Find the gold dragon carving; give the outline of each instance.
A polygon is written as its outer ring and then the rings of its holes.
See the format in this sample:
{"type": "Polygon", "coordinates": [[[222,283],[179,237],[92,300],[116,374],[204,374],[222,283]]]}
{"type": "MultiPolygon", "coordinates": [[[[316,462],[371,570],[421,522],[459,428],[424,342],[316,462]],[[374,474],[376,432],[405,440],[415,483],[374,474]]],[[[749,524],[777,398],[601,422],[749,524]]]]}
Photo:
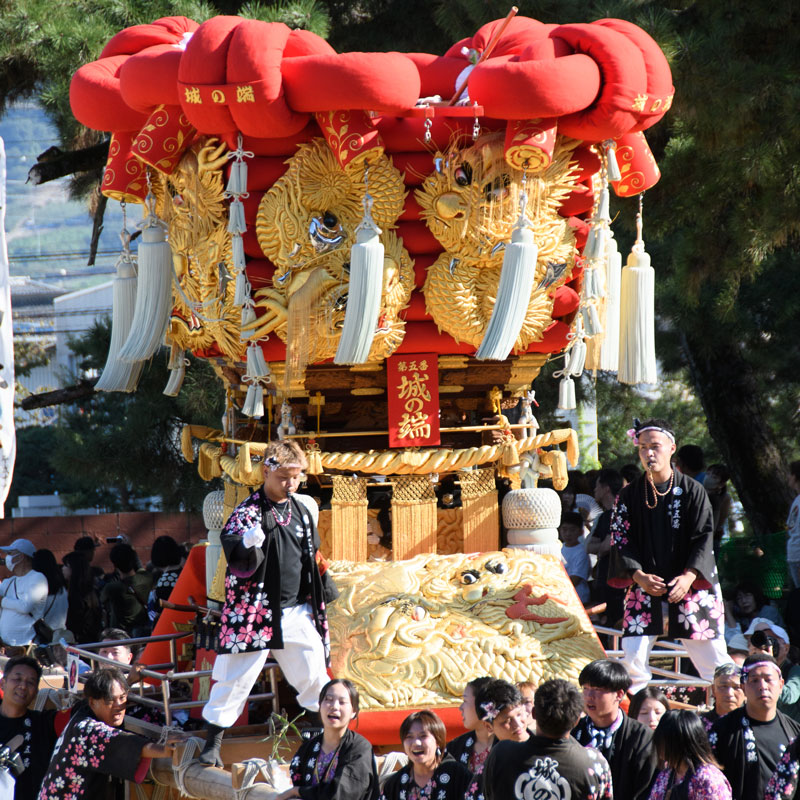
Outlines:
{"type": "Polygon", "coordinates": [[[349,280],[349,252],[355,241],[355,231],[364,214],[365,176],[372,201],[372,217],[383,231],[381,238],[385,251],[381,313],[369,360],[379,360],[393,353],[402,340],[406,325],[398,315],[407,306],[414,283],[413,262],[392,228],[402,212],[405,193],[401,174],[383,154],[372,162],[366,175],[362,161],[341,168],[323,138],[300,146],[296,154],[288,160],[288,170],[261,199],[256,222],[256,232],[261,249],[276,267],[271,286],[254,292],[255,305],[265,312],[242,331],[249,338],[258,340],[274,333],[288,344],[288,359],[298,349],[301,364],[332,358],[336,351],[345,315],[349,280]]]}
{"type": "Polygon", "coordinates": [[[173,175],[161,176],[154,190],[158,198],[158,211],[169,227],[169,240],[178,287],[173,288],[174,309],[168,334],[169,341],[182,349],[198,351],[218,345],[223,354],[234,361],[242,360],[246,344],[240,341],[241,310],[233,304],[235,288],[230,237],[227,231],[228,215],[225,199],[223,169],[228,160],[226,146],[213,138],[205,138],[194,144],[183,157],[173,175]]]}
{"type": "MultiPolygon", "coordinates": [[[[448,151],[436,153],[436,168],[416,192],[423,219],[445,250],[429,269],[424,289],[427,309],[439,327],[458,341],[465,341],[477,347],[482,341],[494,307],[503,260],[503,250],[497,245],[510,241],[512,228],[518,216],[523,172],[510,167],[503,157],[503,133],[489,133],[480,137],[469,148],[461,149],[456,142],[448,151]]],[[[561,203],[574,190],[577,173],[569,161],[578,141],[558,137],[551,164],[526,176],[527,216],[532,220],[538,255],[533,293],[515,349],[524,349],[532,342],[541,340],[544,329],[551,323],[554,289],[567,280],[574,264],[575,248],[574,236],[566,220],[557,213],[561,203]],[[556,268],[557,277],[543,285],[549,268],[556,268]]]]}
{"type": "Polygon", "coordinates": [[[605,655],[584,610],[558,558],[508,549],[494,553],[421,556],[406,561],[358,563],[335,561],[328,567],[341,595],[328,609],[334,674],[351,679],[358,687],[363,708],[400,708],[451,705],[458,702],[466,682],[483,674],[513,682],[530,680],[536,683],[558,676],[576,682],[583,665],[605,655]]]}

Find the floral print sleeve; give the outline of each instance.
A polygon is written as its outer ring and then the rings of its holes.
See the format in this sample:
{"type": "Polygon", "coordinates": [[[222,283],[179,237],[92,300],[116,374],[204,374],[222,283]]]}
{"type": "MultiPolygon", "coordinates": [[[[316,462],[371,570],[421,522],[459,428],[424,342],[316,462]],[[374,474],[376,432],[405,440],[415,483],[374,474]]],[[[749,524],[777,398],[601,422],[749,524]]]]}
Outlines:
{"type": "Polygon", "coordinates": [[[798,786],[798,775],[800,771],[800,756],[798,752],[798,739],[784,752],[766,788],[764,800],[790,800],[796,797],[798,786]]]}

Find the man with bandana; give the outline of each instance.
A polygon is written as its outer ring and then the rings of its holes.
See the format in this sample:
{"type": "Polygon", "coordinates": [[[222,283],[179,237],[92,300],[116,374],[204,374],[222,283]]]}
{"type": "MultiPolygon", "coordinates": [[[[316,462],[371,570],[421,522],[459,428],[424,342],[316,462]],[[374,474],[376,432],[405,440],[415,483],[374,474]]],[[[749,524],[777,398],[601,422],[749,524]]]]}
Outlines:
{"type": "Polygon", "coordinates": [[[273,441],[265,450],[264,485],[235,508],[220,537],[227,561],[224,604],[220,620],[220,634],[212,676],[215,682],[203,711],[208,739],[199,759],[202,763],[221,766],[220,747],[225,729],[233,725],[243,711],[250,692],[270,653],[298,694],[298,704],[316,713],[320,692],[328,681],[329,641],[324,597],[335,592],[320,572],[316,558],[320,542],[316,527],[318,508],[311,497],[294,494],[308,465],[303,451],[292,441],[273,441]]]}
{"type": "Polygon", "coordinates": [[[713,513],[703,485],[673,468],[671,458],[676,449],[675,436],[670,425],[662,420],[652,419],[642,423],[637,420],[629,434],[636,445],[645,473],[621,490],[612,512],[611,525],[612,548],[608,582],[611,586],[627,589],[624,606],[622,648],[625,653],[625,662],[632,679],[631,693],[634,694],[646,686],[652,677],[648,664],[649,656],[658,636],[666,630],[669,637],[680,641],[703,679],[711,683],[716,667],[731,662],[723,635],[724,614],[713,550],[713,513]]]}
{"type": "Polygon", "coordinates": [[[786,751],[787,746],[800,734],[800,724],[776,709],[783,682],[781,671],[773,656],[757,652],[745,659],[741,671],[741,680],[745,696],[745,705],[723,716],[712,726],[709,739],[717,759],[731,785],[733,800],[747,800],[764,797],[766,788],[786,751]]]}

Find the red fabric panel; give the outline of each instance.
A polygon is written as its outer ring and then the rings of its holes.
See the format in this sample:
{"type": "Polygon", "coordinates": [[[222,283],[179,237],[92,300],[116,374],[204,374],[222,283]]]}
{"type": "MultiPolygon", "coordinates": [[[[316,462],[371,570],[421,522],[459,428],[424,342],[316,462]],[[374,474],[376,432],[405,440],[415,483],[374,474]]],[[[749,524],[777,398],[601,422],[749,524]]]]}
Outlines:
{"type": "Polygon", "coordinates": [[[622,179],[611,184],[618,197],[629,197],[638,194],[654,186],[660,178],[661,173],[647,142],[644,133],[639,131],[622,136],[617,142],[616,155],[622,179]]]}
{"type": "Polygon", "coordinates": [[[578,294],[573,289],[566,285],[562,285],[556,290],[552,314],[552,319],[557,319],[573,312],[578,308],[580,301],[578,294]]]}
{"type": "MultiPolygon", "coordinates": [[[[206,545],[196,545],[191,550],[185,564],[169,597],[170,602],[177,604],[187,604],[191,595],[197,604],[206,605],[206,588],[205,561],[206,545]]],[[[188,623],[194,621],[194,613],[163,609],[153,631],[154,636],[175,632],[175,623],[188,623]]],[[[140,663],[147,665],[165,663],[170,660],[169,643],[165,641],[147,643],[141,655],[140,663]]],[[[180,654],[181,648],[179,639],[177,650],[180,654]]]]}
{"type": "Polygon", "coordinates": [[[599,155],[587,146],[579,146],[573,153],[571,160],[577,162],[578,166],[578,179],[582,181],[598,172],[601,166],[601,160],[599,155]]]}
{"type": "Polygon", "coordinates": [[[79,68],[73,76],[70,85],[70,104],[76,119],[88,127],[103,131],[137,131],[146,123],[148,115],[130,108],[123,100],[120,90],[119,70],[130,56],[124,55],[117,55],[89,63],[79,68]]]}
{"type": "Polygon", "coordinates": [[[248,167],[247,186],[248,190],[264,191],[270,188],[288,169],[287,158],[283,156],[276,156],[270,157],[264,156],[246,160],[248,167]]]}
{"type": "Polygon", "coordinates": [[[235,28],[242,22],[242,18],[234,16],[216,16],[201,24],[188,43],[180,63],[178,79],[182,107],[188,119],[200,132],[217,135],[238,129],[226,104],[212,101],[211,93],[218,88],[223,91],[227,90],[227,62],[228,50],[235,28]],[[200,103],[187,100],[187,91],[203,89],[200,103]]]}
{"type": "MultiPolygon", "coordinates": [[[[456,140],[467,146],[472,143],[472,133],[474,122],[472,118],[439,116],[432,119],[430,129],[431,141],[425,142],[425,119],[420,117],[396,117],[384,116],[378,121],[377,126],[388,152],[424,152],[431,153],[436,150],[444,150],[456,140]]],[[[500,121],[481,117],[481,128],[483,132],[502,129],[505,125],[500,121]]]]}
{"type": "Polygon", "coordinates": [[[265,193],[262,191],[250,190],[247,197],[242,198],[242,202],[244,210],[245,220],[248,228],[255,227],[256,218],[259,204],[265,193]]]}
{"type": "Polygon", "coordinates": [[[227,81],[238,86],[246,86],[253,91],[254,100],[239,99],[239,92],[231,90],[228,95],[228,105],[241,133],[256,137],[289,136],[298,133],[308,124],[308,117],[289,108],[284,93],[281,65],[284,57],[284,50],[290,35],[290,29],[282,23],[267,23],[259,20],[243,19],[233,32],[228,50],[227,65],[227,81]]]}
{"type": "Polygon", "coordinates": [[[602,91],[590,108],[559,118],[559,131],[568,136],[590,142],[595,142],[618,137],[632,129],[638,124],[639,118],[634,110],[638,97],[646,94],[647,80],[644,59],[639,48],[624,35],[606,27],[586,24],[560,25],[549,34],[553,37],[563,39],[578,53],[583,53],[593,58],[600,68],[602,79],[602,91]]]}
{"type": "Polygon", "coordinates": [[[576,246],[579,251],[582,250],[586,243],[589,231],[589,225],[586,221],[575,216],[570,216],[568,222],[575,235],[575,240],[576,246]]]}
{"type": "Polygon", "coordinates": [[[421,208],[416,199],[414,191],[409,191],[406,196],[404,203],[404,209],[399,219],[402,221],[420,220],[421,208]]]}
{"type": "MultiPolygon", "coordinates": [[[[281,156],[286,157],[294,155],[299,144],[309,142],[315,137],[321,136],[321,132],[314,119],[308,122],[305,128],[296,134],[282,137],[266,138],[259,138],[247,136],[243,136],[243,150],[255,153],[254,156],[281,156]]],[[[227,132],[222,135],[222,139],[231,150],[237,150],[238,132],[227,132]]]]}
{"type": "Polygon", "coordinates": [[[253,227],[249,227],[242,236],[243,245],[246,256],[250,258],[260,259],[264,259],[264,254],[259,243],[255,229],[253,227]]]}
{"type": "Polygon", "coordinates": [[[286,357],[286,346],[276,335],[272,335],[265,341],[259,342],[266,361],[285,361],[286,357]]]}
{"type": "Polygon", "coordinates": [[[420,97],[439,95],[445,100],[449,100],[455,92],[455,87],[456,80],[461,71],[468,65],[468,61],[460,54],[456,57],[438,56],[425,53],[409,53],[404,55],[413,61],[417,67],[421,79],[420,97]]]}
{"type": "Polygon", "coordinates": [[[590,179],[585,183],[579,183],[570,195],[563,201],[558,213],[564,217],[570,217],[589,210],[593,207],[594,198],[590,179]]]}
{"type": "Polygon", "coordinates": [[[377,110],[405,110],[414,106],[419,96],[420,78],[415,64],[400,53],[345,53],[334,55],[319,55],[285,59],[282,65],[285,90],[290,106],[297,111],[313,112],[346,109],[377,110]]]}
{"type": "Polygon", "coordinates": [[[639,112],[641,120],[635,130],[645,130],[659,121],[670,107],[675,90],[673,85],[670,66],[663,52],[657,43],[646,31],[630,22],[620,19],[607,18],[595,21],[591,24],[608,27],[627,36],[640,50],[644,59],[647,78],[647,92],[648,98],[643,111],[639,112]]]}
{"type": "MultiPolygon", "coordinates": [[[[511,20],[505,29],[500,39],[492,51],[492,57],[501,57],[505,55],[517,55],[527,44],[536,39],[546,37],[551,26],[534,19],[518,15],[511,20]]],[[[481,26],[472,38],[471,47],[480,53],[484,51],[491,40],[504,21],[503,19],[498,19],[481,26]]]]}
{"type": "Polygon", "coordinates": [[[276,269],[274,264],[268,260],[263,258],[248,260],[246,264],[246,275],[251,285],[253,294],[261,288],[272,287],[272,278],[276,269]]]}
{"type": "Polygon", "coordinates": [[[435,262],[439,255],[437,252],[436,254],[417,255],[414,259],[414,279],[415,285],[419,290],[423,287],[427,277],[427,269],[435,262]]]}
{"type": "Polygon", "coordinates": [[[403,181],[407,187],[422,185],[425,177],[434,170],[433,155],[429,153],[399,152],[395,152],[390,154],[391,159],[394,164],[403,174],[403,181]]]}
{"type": "Polygon", "coordinates": [[[439,354],[463,354],[474,355],[476,348],[465,342],[458,343],[449,335],[443,332],[439,332],[435,322],[420,321],[422,322],[407,322],[405,338],[394,354],[432,352],[439,354]]]}
{"type": "Polygon", "coordinates": [[[400,316],[407,321],[430,321],[431,318],[426,309],[426,303],[424,295],[421,290],[412,292],[409,304],[407,308],[401,312],[400,316]]]}
{"type": "Polygon", "coordinates": [[[404,246],[411,255],[419,254],[427,254],[435,252],[441,252],[442,246],[429,230],[426,224],[422,221],[402,221],[398,223],[396,232],[398,236],[402,238],[404,246]]]}
{"type": "Polygon", "coordinates": [[[184,32],[194,32],[199,26],[194,20],[181,16],[163,17],[150,24],[135,25],[125,29],[114,35],[105,46],[99,58],[104,58],[117,55],[132,55],[152,46],[164,44],[173,44],[181,42],[184,32]]]}
{"type": "Polygon", "coordinates": [[[180,96],[178,91],[177,80],[180,61],[183,51],[171,45],[159,45],[132,56],[122,65],[119,72],[120,89],[124,102],[136,111],[149,113],[159,104],[176,106],[180,104],[180,96]]]}
{"type": "Polygon", "coordinates": [[[570,325],[560,320],[556,320],[548,326],[545,330],[542,341],[533,343],[527,348],[526,352],[533,353],[551,353],[561,351],[566,345],[568,340],[567,337],[570,332],[570,325]]]}
{"type": "Polygon", "coordinates": [[[469,78],[469,94],[471,99],[484,107],[486,115],[507,119],[520,119],[557,117],[583,110],[592,104],[600,91],[601,77],[597,64],[588,55],[576,54],[553,59],[522,61],[504,61],[492,58],[474,68],[469,78]]]}
{"type": "MultiPolygon", "coordinates": [[[[357,725],[353,725],[353,729],[366,738],[373,746],[399,744],[400,740],[399,728],[404,719],[416,709],[392,710],[364,711],[359,712],[357,725]]],[[[432,709],[445,725],[448,741],[466,732],[458,706],[432,709]]],[[[403,750],[401,745],[398,749],[403,750]]]]}

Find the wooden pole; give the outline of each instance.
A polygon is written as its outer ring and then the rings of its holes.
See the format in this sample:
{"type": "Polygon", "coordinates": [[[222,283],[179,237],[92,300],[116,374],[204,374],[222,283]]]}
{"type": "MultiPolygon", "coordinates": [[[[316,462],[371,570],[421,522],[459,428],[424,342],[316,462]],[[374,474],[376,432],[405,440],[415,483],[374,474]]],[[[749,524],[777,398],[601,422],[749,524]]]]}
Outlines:
{"type": "MultiPolygon", "coordinates": [[[[518,7],[513,5],[507,16],[499,27],[476,63],[475,66],[488,59],[492,52],[511,20],[518,12],[518,7]]],[[[447,104],[449,107],[456,104],[470,76],[466,76],[457,88],[455,93],[447,104]]]]}

